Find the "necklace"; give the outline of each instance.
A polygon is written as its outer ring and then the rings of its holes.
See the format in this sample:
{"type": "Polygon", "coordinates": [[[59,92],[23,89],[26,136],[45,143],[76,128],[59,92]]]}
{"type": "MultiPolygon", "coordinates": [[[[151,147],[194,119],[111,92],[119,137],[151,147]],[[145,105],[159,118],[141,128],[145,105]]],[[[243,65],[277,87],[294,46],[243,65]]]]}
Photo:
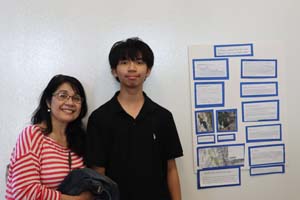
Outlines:
{"type": "Polygon", "coordinates": [[[68,159],[69,171],[73,170],[72,169],[72,162],[71,151],[69,151],[68,154],[68,159]]]}

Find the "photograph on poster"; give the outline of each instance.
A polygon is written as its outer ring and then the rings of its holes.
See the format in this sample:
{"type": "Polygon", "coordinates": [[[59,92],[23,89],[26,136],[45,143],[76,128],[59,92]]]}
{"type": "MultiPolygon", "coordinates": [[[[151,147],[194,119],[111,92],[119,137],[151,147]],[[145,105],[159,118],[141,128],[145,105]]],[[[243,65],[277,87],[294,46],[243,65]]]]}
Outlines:
{"type": "Polygon", "coordinates": [[[217,132],[233,132],[237,131],[237,109],[227,109],[225,110],[216,110],[217,128],[217,132]]]}
{"type": "Polygon", "coordinates": [[[197,111],[195,112],[196,128],[196,133],[198,134],[205,133],[209,133],[214,132],[214,123],[213,110],[203,110],[201,111],[197,111]]]}
{"type": "Polygon", "coordinates": [[[193,59],[193,79],[196,80],[212,80],[229,79],[229,72],[228,74],[229,69],[228,62],[228,58],[215,58],[213,59],[193,59]]]}
{"type": "Polygon", "coordinates": [[[245,145],[243,144],[232,144],[228,145],[224,145],[206,146],[202,146],[197,148],[197,164],[200,169],[217,168],[227,167],[232,166],[244,166],[245,154],[244,156],[245,150],[245,145]]]}
{"type": "Polygon", "coordinates": [[[277,78],[277,60],[275,59],[241,59],[241,78],[277,78]]]}

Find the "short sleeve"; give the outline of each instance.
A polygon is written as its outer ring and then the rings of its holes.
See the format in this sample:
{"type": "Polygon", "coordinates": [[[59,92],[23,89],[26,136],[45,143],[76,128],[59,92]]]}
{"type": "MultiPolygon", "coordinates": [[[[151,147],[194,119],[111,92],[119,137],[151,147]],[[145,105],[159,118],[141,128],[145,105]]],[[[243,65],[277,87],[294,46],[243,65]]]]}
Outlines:
{"type": "Polygon", "coordinates": [[[164,117],[164,121],[162,124],[163,128],[162,128],[165,134],[164,140],[165,144],[164,147],[165,157],[167,160],[172,159],[183,156],[183,152],[179,136],[178,135],[177,129],[175,124],[174,119],[171,113],[169,112],[168,111],[164,117]]]}

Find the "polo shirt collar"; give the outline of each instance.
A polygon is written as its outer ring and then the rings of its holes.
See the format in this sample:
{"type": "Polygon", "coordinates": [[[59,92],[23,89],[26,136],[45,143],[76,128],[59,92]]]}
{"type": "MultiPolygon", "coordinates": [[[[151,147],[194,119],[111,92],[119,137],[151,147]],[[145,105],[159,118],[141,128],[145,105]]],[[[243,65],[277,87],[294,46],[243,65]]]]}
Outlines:
{"type": "Polygon", "coordinates": [[[112,106],[111,105],[112,112],[119,113],[117,112],[122,112],[124,111],[119,102],[117,98],[118,94],[119,96],[120,91],[117,91],[114,96],[113,96],[111,100],[112,106]]]}
{"type": "MultiPolygon", "coordinates": [[[[156,105],[148,96],[147,96],[145,92],[143,92],[144,98],[144,103],[139,114],[139,115],[142,114],[155,111],[156,105]]],[[[120,112],[124,112],[124,110],[120,104],[117,98],[118,94],[119,96],[120,91],[117,91],[113,97],[112,97],[111,101],[112,105],[111,110],[112,108],[112,112],[118,113],[120,112]]]]}

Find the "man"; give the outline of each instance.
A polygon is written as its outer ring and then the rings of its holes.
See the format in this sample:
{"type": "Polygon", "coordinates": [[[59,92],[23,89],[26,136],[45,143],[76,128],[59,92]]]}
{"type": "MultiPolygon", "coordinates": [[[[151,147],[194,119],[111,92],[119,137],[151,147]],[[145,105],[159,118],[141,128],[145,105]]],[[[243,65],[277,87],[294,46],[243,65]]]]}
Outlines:
{"type": "Polygon", "coordinates": [[[183,155],[182,149],[172,114],[167,110],[154,102],[143,92],[143,83],[150,74],[154,61],[154,56],[152,50],[148,45],[138,38],[130,38],[126,40],[117,42],[112,46],[109,56],[109,60],[112,73],[120,84],[120,91],[117,92],[112,99],[94,111],[89,118],[87,130],[88,134],[87,139],[88,143],[87,158],[89,167],[90,166],[100,173],[106,175],[115,181],[119,185],[121,200],[180,200],[181,196],[179,179],[175,159],[183,155]]]}

